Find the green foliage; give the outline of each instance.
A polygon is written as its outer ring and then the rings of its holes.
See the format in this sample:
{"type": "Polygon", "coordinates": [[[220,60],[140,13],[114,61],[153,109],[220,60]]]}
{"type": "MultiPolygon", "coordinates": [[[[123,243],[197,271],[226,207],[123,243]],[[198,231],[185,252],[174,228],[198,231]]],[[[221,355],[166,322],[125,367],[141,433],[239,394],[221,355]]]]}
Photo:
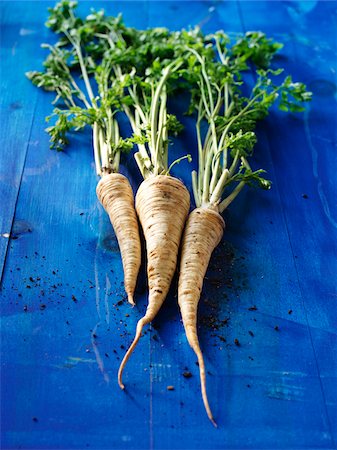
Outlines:
{"type": "Polygon", "coordinates": [[[184,127],[183,126],[174,114],[168,114],[167,116],[166,127],[168,131],[171,135],[176,136],[182,131],[184,127]]]}
{"type": "Polygon", "coordinates": [[[243,157],[251,156],[256,142],[256,136],[254,132],[250,131],[244,132],[243,133],[241,128],[236,134],[232,133],[226,134],[225,143],[225,147],[231,150],[230,155],[234,158],[238,153],[238,157],[243,157]]]}
{"type": "Polygon", "coordinates": [[[45,129],[49,133],[50,137],[51,148],[60,151],[68,144],[67,134],[71,131],[77,131],[82,129],[87,125],[92,125],[100,120],[98,111],[93,108],[86,109],[78,107],[72,107],[68,109],[55,108],[52,114],[46,118],[47,122],[53,121],[55,123],[45,129]]]}
{"type": "Polygon", "coordinates": [[[219,206],[220,212],[235,198],[244,185],[254,185],[266,189],[270,189],[270,183],[262,176],[263,170],[252,171],[246,158],[251,157],[256,143],[255,129],[258,122],[266,117],[274,104],[282,111],[301,112],[304,108],[303,103],[311,99],[311,93],[307,91],[303,83],[293,82],[289,75],[280,82],[280,77],[283,72],[281,68],[272,68],[271,65],[275,54],[282,48],[282,44],[273,41],[260,32],[249,32],[239,37],[232,43],[229,37],[222,30],[205,37],[203,49],[190,43],[187,47],[190,53],[187,61],[187,65],[182,74],[191,93],[191,100],[187,114],[196,114],[196,121],[198,141],[199,167],[198,174],[192,177],[196,205],[211,203],[219,206]],[[243,94],[244,78],[250,73],[256,81],[249,96],[243,94]],[[232,184],[237,187],[223,199],[226,189],[232,184]],[[205,121],[207,125],[207,131],[203,139],[201,129],[205,121]],[[215,52],[216,56],[212,56],[211,52],[215,52]]]}
{"type": "Polygon", "coordinates": [[[264,33],[257,31],[252,31],[246,33],[243,37],[239,38],[232,48],[232,52],[235,57],[240,58],[244,61],[250,61],[258,68],[268,68],[271,63],[274,56],[284,45],[267,38],[264,33]]]}
{"type": "Polygon", "coordinates": [[[37,86],[55,94],[55,108],[50,120],[52,124],[47,128],[53,148],[60,150],[67,144],[67,133],[92,126],[97,174],[109,163],[118,168],[120,152],[138,146],[136,160],[144,176],[168,171],[168,149],[170,138],[182,131],[182,125],[176,116],[168,112],[167,99],[177,94],[179,89],[188,90],[192,96],[187,114],[195,115],[198,135],[199,170],[194,189],[197,202],[220,202],[225,188],[232,183],[259,185],[264,188],[269,184],[263,179],[261,171],[252,171],[246,159],[252,156],[256,140],[255,130],[257,122],[265,118],[274,104],[282,111],[299,112],[304,109],[303,103],[311,99],[311,94],[301,82],[293,82],[291,76],[281,79],[282,69],[272,67],[273,59],[282,46],[259,31],[250,31],[232,41],[223,30],[204,37],[199,28],[172,32],[165,28],[137,30],[124,24],[121,15],[112,18],[101,11],[92,10],[84,19],[77,16],[77,1],[63,0],[50,9],[46,24],[59,38],[55,45],[43,44],[47,52],[43,70],[26,73],[28,78],[37,86]],[[116,116],[116,111],[125,111],[133,130],[133,136],[124,140],[120,138],[116,116]],[[247,73],[253,74],[256,81],[250,93],[244,95],[244,80],[247,73]],[[204,137],[201,131],[204,122],[208,128],[204,137]]]}
{"type": "MultiPolygon", "coordinates": [[[[55,110],[54,113],[57,118],[55,124],[45,129],[50,136],[50,143],[51,148],[59,151],[63,150],[66,145],[68,144],[68,140],[67,136],[68,132],[74,128],[72,121],[68,119],[67,114],[66,114],[59,110],[55,110]]],[[[48,121],[50,120],[51,116],[50,116],[45,119],[48,121]]]]}
{"type": "Polygon", "coordinates": [[[241,165],[237,173],[232,177],[231,182],[240,182],[242,181],[249,186],[253,187],[257,187],[261,188],[268,191],[271,187],[271,182],[263,177],[262,178],[262,174],[266,173],[266,171],[261,169],[254,171],[245,167],[244,165],[241,165]]]}

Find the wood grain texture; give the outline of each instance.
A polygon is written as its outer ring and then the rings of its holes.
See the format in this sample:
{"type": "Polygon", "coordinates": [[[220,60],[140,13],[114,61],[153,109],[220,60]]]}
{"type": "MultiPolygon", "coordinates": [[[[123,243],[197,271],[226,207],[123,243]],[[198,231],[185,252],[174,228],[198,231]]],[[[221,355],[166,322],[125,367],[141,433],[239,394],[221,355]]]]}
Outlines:
{"type": "MultiPolygon", "coordinates": [[[[282,212],[294,262],[295,278],[298,285],[299,300],[303,308],[303,313],[312,350],[322,397],[322,413],[326,418],[331,436],[331,447],[336,446],[336,415],[337,369],[336,359],[337,347],[336,337],[337,313],[336,303],[337,295],[336,283],[337,265],[337,213],[336,202],[337,190],[334,182],[337,165],[337,156],[334,148],[337,136],[336,103],[336,46],[327,45],[327,36],[335,35],[334,25],[337,15],[336,5],[328,2],[323,9],[314,2],[296,2],[292,4],[280,4],[278,17],[281,23],[271,25],[271,29],[276,35],[280,33],[288,43],[283,52],[286,56],[284,68],[291,73],[297,72],[298,78],[304,81],[313,92],[314,100],[310,108],[305,113],[303,122],[290,115],[286,117],[279,112],[269,119],[265,128],[268,138],[275,177],[275,184],[280,196],[282,212]],[[327,333],[327,346],[322,360],[321,329],[327,333]],[[331,362],[331,370],[327,382],[324,367],[325,357],[331,362]],[[285,31],[281,21],[287,14],[289,29],[285,31]],[[297,164],[291,163],[294,156],[297,164]],[[334,371],[334,382],[330,379],[334,371]],[[299,60],[304,62],[299,65],[299,60]]],[[[246,4],[242,14],[244,25],[249,29],[252,25],[252,10],[246,4]]],[[[255,4],[254,13],[261,18],[264,3],[255,4]]]]}
{"type": "MultiPolygon", "coordinates": [[[[222,28],[232,36],[247,29],[261,29],[285,44],[280,63],[297,79],[305,81],[315,94],[306,115],[286,115],[274,111],[269,119],[259,126],[254,168],[265,167],[274,186],[270,192],[245,189],[225,215],[226,229],[222,243],[213,254],[200,301],[199,337],[208,371],[208,396],[219,428],[215,430],[205,414],[199,391],[198,369],[195,357],[186,340],[176,303],[177,282],[175,278],[166,302],[134,352],[131,369],[125,372],[126,393],[117,386],[117,369],[138,321],[145,311],[147,293],[144,261],[136,292],[136,308],[129,307],[124,290],[122,264],[110,222],[95,196],[96,183],[90,133],[72,136],[70,145],[63,154],[50,151],[43,118],[51,112],[50,95],[39,92],[24,78],[24,71],[39,68],[43,56],[39,43],[52,37],[43,27],[49,2],[2,2],[1,94],[2,107],[0,167],[1,199],[0,221],[1,231],[13,234],[11,239],[0,237],[0,268],[4,265],[1,294],[2,330],[1,418],[2,448],[73,449],[306,449],[336,449],[337,398],[336,323],[336,166],[336,43],[334,37],[337,18],[335,2],[239,2],[176,1],[96,2],[94,7],[104,6],[109,13],[123,12],[126,23],[137,27],[166,26],[172,29],[198,24],[207,32],[222,28]],[[183,377],[183,372],[191,372],[192,378],[183,377]]],[[[192,119],[183,117],[185,129],[172,147],[172,159],[187,151],[195,155],[195,133],[192,119]]],[[[130,178],[134,192],[140,183],[140,177],[131,157],[122,165],[122,172],[130,178]]],[[[190,187],[190,165],[183,161],[174,171],[190,187]]],[[[186,104],[184,97],[171,102],[173,110],[182,113],[186,104]]],[[[91,3],[80,1],[80,10],[86,14],[91,3]]],[[[130,129],[123,118],[122,133],[127,136],[130,129]]]]}
{"type": "Polygon", "coordinates": [[[21,8],[22,15],[18,16],[18,10],[14,11],[9,3],[1,3],[1,47],[0,51],[1,65],[1,77],[0,82],[1,96],[0,100],[1,110],[0,144],[1,148],[0,157],[0,203],[1,207],[0,224],[0,280],[1,280],[8,244],[8,237],[12,230],[12,224],[26,156],[38,93],[24,76],[25,72],[30,69],[32,51],[34,52],[37,64],[42,61],[41,51],[36,45],[36,32],[40,37],[45,35],[43,24],[43,14],[37,15],[35,23],[32,19],[31,13],[25,9],[21,8]]]}

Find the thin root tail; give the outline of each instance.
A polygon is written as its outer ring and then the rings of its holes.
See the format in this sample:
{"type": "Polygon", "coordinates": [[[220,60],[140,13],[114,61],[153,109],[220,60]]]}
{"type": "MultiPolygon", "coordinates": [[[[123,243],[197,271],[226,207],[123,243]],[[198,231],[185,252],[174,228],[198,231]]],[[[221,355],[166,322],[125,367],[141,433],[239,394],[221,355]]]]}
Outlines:
{"type": "Polygon", "coordinates": [[[196,355],[198,360],[200,377],[202,397],[205,409],[208,417],[214,426],[217,428],[217,425],[215,421],[208,401],[206,389],[206,376],[205,365],[202,353],[198,341],[197,343],[193,343],[191,346],[194,351],[196,355]]]}
{"type": "Polygon", "coordinates": [[[133,294],[129,293],[128,294],[128,301],[132,306],[133,307],[135,306],[134,297],[133,299],[133,294]]]}
{"type": "Polygon", "coordinates": [[[122,391],[125,387],[122,381],[122,374],[127,362],[134,350],[141,336],[142,330],[144,325],[147,323],[145,318],[144,317],[138,321],[136,331],[135,337],[132,343],[126,353],[120,365],[120,367],[118,373],[118,383],[122,391]]]}

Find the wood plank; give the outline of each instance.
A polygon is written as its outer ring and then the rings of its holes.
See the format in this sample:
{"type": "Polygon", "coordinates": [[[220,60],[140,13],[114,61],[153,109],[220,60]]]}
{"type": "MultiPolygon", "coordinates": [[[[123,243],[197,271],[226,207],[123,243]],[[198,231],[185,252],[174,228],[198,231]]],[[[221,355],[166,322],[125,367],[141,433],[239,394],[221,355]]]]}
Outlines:
{"type": "MultiPolygon", "coordinates": [[[[309,326],[308,330],[318,372],[324,407],[322,414],[327,415],[333,447],[337,439],[334,425],[336,416],[336,372],[337,366],[334,356],[337,350],[336,333],[336,310],[335,306],[336,288],[335,275],[337,271],[336,223],[336,186],[332,181],[337,168],[337,159],[334,149],[337,140],[336,129],[336,100],[334,96],[336,89],[336,47],[334,26],[337,15],[336,5],[332,3],[303,3],[277,4],[276,22],[269,22],[270,34],[282,39],[286,43],[284,65],[287,72],[297,74],[298,79],[306,82],[314,94],[313,101],[304,116],[304,120],[291,116],[285,117],[280,113],[275,113],[274,118],[268,121],[267,131],[276,177],[276,181],[282,201],[282,206],[293,254],[300,291],[300,300],[303,306],[305,318],[309,326]],[[327,347],[322,354],[321,334],[329,336],[327,347]],[[326,372],[326,366],[330,366],[330,371],[326,372]],[[326,31],[322,34],[322,25],[326,31]],[[300,66],[297,61],[303,62],[300,66]]],[[[253,2],[255,4],[241,4],[243,20],[248,28],[262,17],[265,4],[253,2]]]]}
{"type": "Polygon", "coordinates": [[[45,34],[42,15],[38,14],[33,18],[31,14],[21,2],[16,5],[12,2],[2,2],[0,20],[2,43],[0,51],[1,61],[6,61],[1,66],[1,74],[0,85],[2,94],[0,99],[1,111],[0,143],[2,150],[0,154],[0,204],[2,205],[0,217],[0,280],[1,280],[18,194],[31,130],[38,93],[24,75],[26,71],[31,70],[31,56],[33,51],[36,58],[35,64],[39,65],[42,60],[42,52],[36,45],[36,35],[41,39],[45,34]]]}

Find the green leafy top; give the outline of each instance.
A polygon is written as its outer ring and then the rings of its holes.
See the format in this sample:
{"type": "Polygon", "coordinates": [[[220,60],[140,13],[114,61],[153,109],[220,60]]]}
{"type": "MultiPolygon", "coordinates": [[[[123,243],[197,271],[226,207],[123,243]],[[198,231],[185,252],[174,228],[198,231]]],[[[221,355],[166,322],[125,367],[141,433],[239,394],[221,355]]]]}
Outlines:
{"type": "MultiPolygon", "coordinates": [[[[124,96],[121,100],[122,108],[128,117],[133,130],[133,136],[129,141],[137,144],[138,150],[135,154],[135,159],[144,178],[153,175],[169,173],[173,165],[185,158],[191,159],[189,154],[175,161],[169,166],[168,155],[169,137],[180,132],[182,127],[176,116],[167,112],[167,97],[173,95],[179,87],[179,81],[181,70],[186,64],[185,60],[186,52],[186,42],[203,44],[203,38],[199,30],[175,32],[170,32],[164,28],[155,28],[138,32],[136,46],[125,48],[124,57],[119,58],[118,78],[123,80],[124,96]]],[[[111,55],[115,55],[116,49],[112,44],[110,50],[111,55]]]]}
{"type": "MultiPolygon", "coordinates": [[[[27,74],[34,84],[56,94],[54,102],[56,106],[52,115],[46,120],[56,117],[54,124],[46,129],[51,136],[51,147],[61,150],[68,142],[67,135],[70,130],[78,130],[87,125],[92,125],[95,161],[97,173],[118,170],[121,151],[131,149],[134,143],[139,147],[135,158],[144,177],[160,173],[168,173],[172,165],[168,168],[168,150],[169,136],[178,133],[182,127],[178,119],[167,111],[167,95],[172,93],[177,87],[178,70],[184,62],[181,49],[181,32],[173,33],[164,28],[157,28],[146,30],[136,30],[124,25],[121,16],[115,17],[106,16],[103,11],[92,11],[84,20],[76,16],[77,3],[72,1],[62,1],[49,10],[49,18],[46,24],[60,37],[55,45],[43,44],[50,51],[44,63],[44,72],[31,72],[27,74]],[[116,115],[116,111],[125,111],[133,130],[133,137],[125,140],[120,137],[116,115]]],[[[193,42],[196,35],[185,33],[185,42],[193,42]]]]}
{"type": "Polygon", "coordinates": [[[67,135],[71,130],[79,130],[90,124],[93,129],[93,141],[96,169],[98,176],[107,171],[112,172],[119,171],[120,152],[132,148],[131,144],[120,137],[118,124],[115,117],[116,113],[120,107],[118,100],[120,93],[121,87],[111,75],[112,70],[109,57],[106,53],[107,43],[101,38],[101,34],[113,33],[114,39],[119,40],[123,39],[123,31],[127,30],[120,18],[106,18],[103,12],[93,12],[84,21],[75,15],[76,2],[62,1],[53,8],[49,8],[49,18],[46,25],[59,35],[59,40],[55,45],[45,44],[41,45],[50,51],[44,63],[44,70],[40,72],[35,71],[27,73],[28,78],[36,85],[48,91],[53,91],[56,95],[54,101],[55,107],[52,115],[47,118],[47,122],[54,118],[54,124],[48,127],[47,131],[50,135],[51,147],[61,151],[68,142],[67,135]]]}
{"type": "Polygon", "coordinates": [[[253,151],[256,141],[255,129],[257,121],[266,117],[272,105],[276,104],[281,110],[294,112],[303,111],[303,102],[311,100],[311,94],[302,83],[294,82],[290,76],[285,77],[282,82],[278,81],[283,69],[273,70],[269,68],[274,55],[282,46],[265,37],[261,32],[250,32],[239,38],[231,47],[229,37],[221,31],[204,38],[216,51],[217,58],[208,57],[193,45],[187,46],[190,53],[188,66],[183,74],[191,90],[191,103],[189,109],[190,114],[196,113],[196,126],[198,146],[198,173],[194,171],[192,177],[194,197],[197,206],[208,205],[215,207],[221,212],[231,203],[245,185],[256,185],[268,190],[272,184],[263,177],[264,170],[253,171],[248,161],[253,151]],[[243,75],[246,71],[256,76],[256,81],[248,97],[242,93],[243,75]],[[201,130],[203,122],[207,122],[207,130],[203,140],[201,130]],[[228,185],[237,184],[230,194],[226,194],[228,185]]]}
{"type": "Polygon", "coordinates": [[[283,46],[268,39],[262,32],[250,32],[231,43],[229,37],[222,31],[204,37],[199,29],[171,32],[164,28],[137,30],[124,25],[121,16],[113,17],[105,15],[104,11],[92,11],[84,20],[76,15],[77,2],[64,0],[49,10],[48,27],[58,34],[59,40],[55,45],[43,44],[49,53],[44,63],[44,71],[27,73],[35,85],[55,93],[53,114],[47,120],[53,119],[53,124],[47,128],[53,147],[60,150],[67,144],[67,134],[72,130],[79,130],[88,125],[92,126],[96,170],[99,175],[107,171],[118,171],[121,152],[130,150],[135,143],[139,149],[134,156],[144,178],[153,174],[168,173],[181,158],[169,165],[168,159],[169,137],[178,133],[182,127],[178,119],[167,111],[167,98],[175,93],[180,85],[191,91],[190,113],[196,113],[199,170],[191,175],[196,205],[213,204],[222,212],[245,184],[256,184],[267,189],[271,184],[262,177],[263,170],[253,171],[248,162],[256,142],[255,129],[257,121],[264,118],[274,103],[283,111],[303,111],[303,102],[310,100],[311,96],[302,83],[293,82],[290,76],[279,82],[282,71],[269,69],[273,56],[283,46]],[[124,111],[132,125],[133,137],[126,139],[120,137],[116,111],[124,111]],[[253,73],[256,81],[248,96],[243,94],[243,74],[247,72],[253,73]],[[232,193],[223,198],[228,186],[234,182],[238,183],[232,193]],[[206,121],[208,128],[203,138],[201,127],[206,121]]]}

